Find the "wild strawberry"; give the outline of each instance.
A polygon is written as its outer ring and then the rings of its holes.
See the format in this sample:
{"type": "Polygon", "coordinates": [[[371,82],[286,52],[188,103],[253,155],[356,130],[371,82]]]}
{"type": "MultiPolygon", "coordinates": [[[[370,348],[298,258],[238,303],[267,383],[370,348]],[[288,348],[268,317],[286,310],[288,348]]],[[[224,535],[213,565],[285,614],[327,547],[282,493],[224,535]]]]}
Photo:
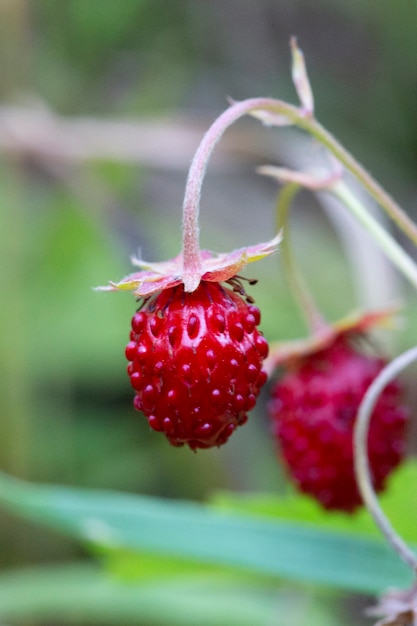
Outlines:
{"type": "MultiPolygon", "coordinates": [[[[313,496],[327,509],[337,509],[351,512],[361,505],[361,498],[355,481],[353,461],[353,428],[358,408],[368,387],[384,366],[385,361],[360,350],[351,333],[343,332],[335,335],[330,344],[305,354],[284,366],[286,371],[273,388],[270,409],[274,434],[277,439],[282,457],[289,474],[300,490],[313,496]]],[[[368,442],[368,453],[375,491],[380,491],[384,488],[386,478],[402,459],[405,446],[406,411],[400,404],[400,387],[396,381],[387,386],[381,395],[372,416],[368,442]]]]}
{"type": "Polygon", "coordinates": [[[260,312],[245,293],[236,272],[249,262],[273,253],[279,240],[277,236],[270,242],[216,256],[205,250],[199,252],[199,265],[196,271],[185,272],[182,255],[164,263],[146,264],[135,259],[135,263],[147,268],[99,290],[131,290],[144,304],[133,317],[130,338],[125,353],[129,362],[128,373],[135,392],[134,407],[145,414],[152,429],[163,432],[174,446],[188,445],[192,449],[224,445],[236,427],[247,421],[247,412],[254,407],[260,390],[268,377],[262,369],[262,363],[268,353],[268,343],[257,328],[260,322],[260,312]]]}
{"type": "MultiPolygon", "coordinates": [[[[255,405],[258,394],[268,376],[261,366],[268,353],[267,341],[257,328],[260,322],[260,312],[243,290],[241,280],[234,273],[252,260],[256,260],[273,252],[280,238],[275,238],[271,242],[216,256],[207,251],[201,251],[201,266],[196,287],[187,289],[186,278],[181,275],[183,264],[182,255],[164,263],[146,264],[146,269],[130,275],[121,281],[97,289],[106,291],[131,290],[142,301],[142,305],[132,319],[130,339],[125,352],[128,362],[128,374],[135,392],[134,407],[145,414],[152,429],[163,432],[174,446],[188,445],[192,449],[219,446],[225,443],[235,429],[247,420],[247,414],[255,405]]],[[[145,266],[144,262],[134,261],[145,266]]]]}
{"type": "Polygon", "coordinates": [[[191,293],[186,293],[182,285],[167,289],[146,301],[144,306],[133,316],[131,338],[126,350],[126,356],[129,361],[128,370],[132,386],[136,392],[134,407],[145,414],[152,429],[163,432],[173,446],[180,446],[186,444],[192,449],[219,446],[225,443],[233,431],[247,420],[247,412],[253,408],[261,387],[266,382],[266,374],[261,368],[268,351],[268,344],[257,328],[260,321],[260,311],[232,290],[219,284],[202,281],[197,289],[191,293]]]}
{"type": "Polygon", "coordinates": [[[226,442],[233,431],[247,420],[247,412],[254,407],[259,390],[267,379],[261,365],[268,352],[268,344],[257,329],[260,319],[259,311],[245,296],[238,274],[247,263],[258,260],[276,251],[281,235],[268,242],[220,254],[200,249],[198,217],[202,184],[212,152],[225,130],[242,115],[272,104],[269,100],[257,99],[231,105],[212,125],[202,139],[194,157],[188,174],[183,207],[182,250],[176,258],[160,263],[147,263],[136,258],[132,261],[142,269],[119,281],[98,289],[107,291],[130,290],[143,304],[132,320],[131,340],[126,349],[130,381],[136,392],[134,406],[145,414],[151,427],[164,433],[175,447],[187,444],[191,449],[219,446],[226,442]],[[221,285],[228,282],[232,289],[221,285]]]}

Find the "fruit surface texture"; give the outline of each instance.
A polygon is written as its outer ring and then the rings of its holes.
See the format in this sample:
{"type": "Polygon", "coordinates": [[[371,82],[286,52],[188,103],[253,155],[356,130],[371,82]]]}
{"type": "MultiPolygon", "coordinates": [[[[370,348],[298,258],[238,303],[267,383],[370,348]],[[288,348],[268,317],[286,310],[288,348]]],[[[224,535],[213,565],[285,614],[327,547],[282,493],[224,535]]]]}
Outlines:
{"type": "MultiPolygon", "coordinates": [[[[273,426],[273,432],[288,473],[299,489],[317,499],[324,508],[351,512],[361,505],[361,498],[355,481],[353,455],[353,430],[358,408],[368,387],[386,364],[384,360],[360,349],[356,340],[342,335],[329,347],[308,355],[286,367],[283,375],[272,388],[272,398],[269,408],[273,426]]],[[[401,402],[401,389],[396,381],[386,387],[376,405],[371,419],[368,442],[368,454],[375,491],[380,491],[384,488],[386,478],[400,462],[404,455],[407,413],[401,402]]]]}
{"type": "Polygon", "coordinates": [[[238,426],[246,422],[248,413],[255,405],[258,394],[267,377],[261,365],[268,352],[268,344],[258,329],[261,314],[256,307],[230,288],[219,283],[202,281],[197,289],[189,294],[182,285],[166,289],[147,300],[132,318],[130,341],[126,348],[126,357],[129,361],[128,372],[135,394],[134,407],[145,414],[152,429],[164,433],[172,445],[179,446],[186,444],[192,449],[222,446],[238,426]]]}

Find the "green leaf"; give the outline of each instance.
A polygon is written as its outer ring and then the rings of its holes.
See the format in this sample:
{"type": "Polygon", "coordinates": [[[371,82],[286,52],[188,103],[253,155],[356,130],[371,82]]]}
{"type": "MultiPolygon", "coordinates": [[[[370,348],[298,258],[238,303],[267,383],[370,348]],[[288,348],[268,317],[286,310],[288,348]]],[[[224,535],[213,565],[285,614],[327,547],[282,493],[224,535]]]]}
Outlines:
{"type": "MultiPolygon", "coordinates": [[[[293,492],[288,495],[282,496],[265,493],[247,494],[219,491],[211,499],[211,504],[218,510],[238,513],[260,517],[292,521],[307,524],[329,530],[370,537],[381,537],[380,531],[365,508],[361,509],[353,515],[337,512],[330,512],[325,510],[313,499],[307,496],[293,492]]],[[[400,467],[391,478],[388,488],[380,497],[382,507],[395,529],[406,541],[417,543],[417,491],[415,487],[417,483],[417,461],[410,460],[400,467]]]]}
{"type": "Polygon", "coordinates": [[[124,584],[91,565],[73,563],[61,566],[38,567],[21,570],[9,570],[0,575],[0,621],[28,620],[37,622],[83,624],[146,624],[158,626],[263,626],[275,623],[278,615],[286,614],[286,623],[307,624],[311,626],[331,626],[337,622],[334,599],[327,595],[325,604],[319,593],[314,598],[304,591],[253,580],[241,580],[217,573],[215,577],[209,574],[175,576],[124,584]]]}
{"type": "Polygon", "coordinates": [[[0,479],[0,501],[6,507],[27,518],[68,534],[82,541],[88,541],[111,548],[146,552],[160,556],[169,556],[234,567],[249,571],[296,580],[325,584],[336,588],[370,592],[378,592],[389,586],[404,586],[411,583],[412,574],[381,540],[316,528],[298,523],[265,520],[236,514],[217,512],[204,505],[110,492],[59,487],[34,486],[1,474],[0,479]]]}

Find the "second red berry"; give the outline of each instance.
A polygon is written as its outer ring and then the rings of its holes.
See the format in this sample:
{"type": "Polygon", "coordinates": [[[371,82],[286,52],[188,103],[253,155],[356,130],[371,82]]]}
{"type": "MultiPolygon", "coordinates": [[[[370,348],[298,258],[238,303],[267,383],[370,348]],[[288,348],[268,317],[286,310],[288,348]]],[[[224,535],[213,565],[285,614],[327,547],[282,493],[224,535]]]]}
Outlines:
{"type": "MultiPolygon", "coordinates": [[[[280,453],[290,476],[300,490],[313,496],[327,509],[337,509],[350,512],[361,505],[361,498],[355,481],[353,459],[353,429],[356,415],[363,396],[371,383],[385,365],[384,360],[359,350],[349,337],[341,335],[328,347],[303,357],[292,367],[288,367],[282,378],[273,387],[270,409],[274,434],[279,445],[280,453]]],[[[372,416],[369,433],[368,452],[374,487],[378,492],[384,488],[386,478],[399,463],[404,453],[405,442],[406,410],[400,405],[400,386],[394,382],[387,386],[381,395],[372,416]]]]}

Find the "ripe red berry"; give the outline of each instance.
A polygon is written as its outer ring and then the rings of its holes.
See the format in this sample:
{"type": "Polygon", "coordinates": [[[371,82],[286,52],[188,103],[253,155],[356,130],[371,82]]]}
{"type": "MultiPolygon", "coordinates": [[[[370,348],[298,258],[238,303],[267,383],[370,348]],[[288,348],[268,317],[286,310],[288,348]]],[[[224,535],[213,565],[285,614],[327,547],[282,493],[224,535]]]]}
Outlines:
{"type": "Polygon", "coordinates": [[[182,284],[169,288],[148,299],[132,320],[131,340],[126,349],[126,356],[129,361],[128,372],[132,386],[135,390],[134,407],[145,414],[152,429],[163,432],[172,445],[179,446],[186,444],[192,449],[219,446],[225,443],[233,431],[247,420],[247,412],[253,408],[260,390],[266,379],[266,374],[262,369],[262,363],[268,352],[268,344],[257,328],[260,322],[260,311],[237,293],[219,283],[202,281],[194,292],[185,292],[182,284]]]}
{"type": "MultiPolygon", "coordinates": [[[[337,509],[351,512],[361,504],[361,498],[355,481],[353,459],[353,430],[356,414],[362,399],[369,385],[385,365],[384,360],[360,351],[348,336],[341,334],[330,346],[305,356],[294,364],[273,387],[270,408],[274,434],[277,439],[284,462],[290,476],[300,490],[315,497],[325,509],[337,509]]],[[[385,479],[401,460],[404,452],[405,444],[406,410],[400,404],[400,387],[396,381],[387,386],[381,395],[372,415],[368,443],[368,453],[375,491],[381,491],[384,487],[385,479]]]]}

